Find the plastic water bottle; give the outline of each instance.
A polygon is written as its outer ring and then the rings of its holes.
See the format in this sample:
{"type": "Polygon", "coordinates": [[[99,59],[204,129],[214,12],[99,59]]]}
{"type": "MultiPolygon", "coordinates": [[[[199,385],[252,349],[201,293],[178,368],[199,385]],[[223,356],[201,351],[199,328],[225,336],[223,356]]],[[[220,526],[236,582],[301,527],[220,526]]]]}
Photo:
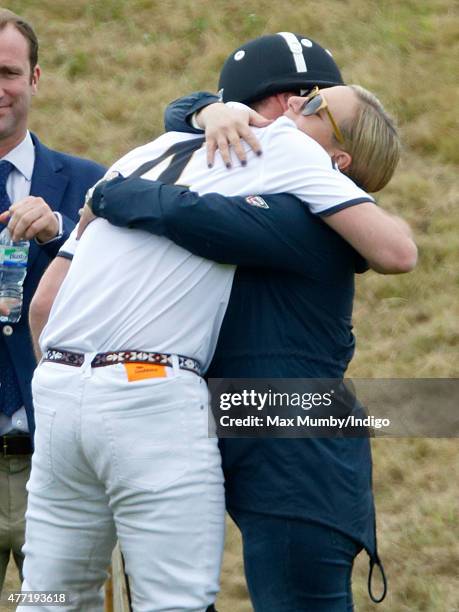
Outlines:
{"type": "Polygon", "coordinates": [[[7,307],[10,311],[8,315],[0,314],[0,322],[5,323],[15,323],[20,320],[22,311],[23,295],[23,284],[26,274],[29,249],[29,241],[26,240],[17,242],[13,242],[7,226],[0,234],[0,305],[7,307]]]}

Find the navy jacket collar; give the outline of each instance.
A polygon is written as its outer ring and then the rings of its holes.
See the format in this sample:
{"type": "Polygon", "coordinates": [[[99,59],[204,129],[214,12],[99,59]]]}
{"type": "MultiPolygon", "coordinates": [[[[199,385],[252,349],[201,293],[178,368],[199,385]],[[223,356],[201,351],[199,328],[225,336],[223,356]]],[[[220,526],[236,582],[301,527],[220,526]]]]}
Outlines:
{"type": "Polygon", "coordinates": [[[32,177],[30,195],[39,196],[45,200],[53,210],[57,210],[61,207],[63,196],[67,187],[69,179],[63,172],[63,163],[55,153],[42,144],[34,134],[31,134],[35,149],[35,162],[32,177]]]}
{"type": "MultiPolygon", "coordinates": [[[[65,169],[60,156],[42,144],[36,136],[37,135],[31,134],[35,149],[35,160],[31,183],[30,195],[42,197],[49,206],[54,210],[58,211],[61,207],[66,189],[69,182],[69,177],[64,173],[65,169]]],[[[39,253],[39,247],[32,240],[29,255],[29,266],[39,253]]]]}

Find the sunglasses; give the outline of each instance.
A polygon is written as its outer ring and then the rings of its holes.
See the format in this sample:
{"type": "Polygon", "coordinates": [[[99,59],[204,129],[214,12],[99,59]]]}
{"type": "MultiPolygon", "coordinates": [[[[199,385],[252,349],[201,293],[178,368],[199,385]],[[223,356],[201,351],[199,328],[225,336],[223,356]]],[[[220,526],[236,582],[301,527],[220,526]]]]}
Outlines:
{"type": "Polygon", "coordinates": [[[328,106],[328,104],[322,91],[316,86],[307,96],[304,104],[301,110],[301,114],[304,116],[310,116],[316,114],[321,110],[325,110],[329,118],[333,128],[334,134],[340,144],[344,145],[345,141],[343,135],[328,106]]]}

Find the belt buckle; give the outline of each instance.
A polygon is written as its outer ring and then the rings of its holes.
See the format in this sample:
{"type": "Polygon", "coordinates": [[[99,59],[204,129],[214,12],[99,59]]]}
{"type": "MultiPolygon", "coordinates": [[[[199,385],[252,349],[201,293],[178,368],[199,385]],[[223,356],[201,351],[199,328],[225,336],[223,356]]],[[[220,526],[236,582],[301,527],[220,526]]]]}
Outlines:
{"type": "MultiPolygon", "coordinates": [[[[24,448],[19,448],[17,452],[15,452],[15,443],[12,444],[12,452],[10,449],[9,439],[15,438],[18,439],[16,436],[9,436],[8,434],[1,436],[2,442],[0,453],[0,457],[1,456],[5,458],[8,457],[25,456],[33,453],[31,449],[24,450],[24,448]]],[[[24,435],[25,441],[27,439],[24,435]]],[[[30,444],[30,438],[29,441],[30,444]]]]}
{"type": "Polygon", "coordinates": [[[8,449],[7,436],[5,435],[3,436],[2,437],[2,455],[3,457],[7,457],[12,456],[8,454],[8,449]]]}

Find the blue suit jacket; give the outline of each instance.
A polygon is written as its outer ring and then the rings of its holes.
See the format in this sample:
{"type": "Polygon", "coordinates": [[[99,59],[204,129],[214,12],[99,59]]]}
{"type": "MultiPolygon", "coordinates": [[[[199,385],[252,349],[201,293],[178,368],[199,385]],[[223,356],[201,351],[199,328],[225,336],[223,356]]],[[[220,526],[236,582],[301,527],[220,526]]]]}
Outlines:
{"type": "Polygon", "coordinates": [[[31,185],[30,195],[42,197],[52,209],[62,214],[64,225],[64,234],[62,238],[47,245],[40,246],[35,241],[31,241],[26,279],[24,283],[24,300],[21,320],[16,324],[0,324],[1,328],[0,350],[7,350],[10,355],[19,383],[28,418],[29,430],[33,434],[34,424],[31,390],[31,381],[36,362],[34,357],[28,323],[28,311],[32,297],[45,270],[74,227],[78,217],[78,210],[82,205],[86,191],[104,175],[104,167],[91,161],[78,158],[49,149],[42,144],[35,135],[32,135],[35,151],[35,162],[31,185]]]}

